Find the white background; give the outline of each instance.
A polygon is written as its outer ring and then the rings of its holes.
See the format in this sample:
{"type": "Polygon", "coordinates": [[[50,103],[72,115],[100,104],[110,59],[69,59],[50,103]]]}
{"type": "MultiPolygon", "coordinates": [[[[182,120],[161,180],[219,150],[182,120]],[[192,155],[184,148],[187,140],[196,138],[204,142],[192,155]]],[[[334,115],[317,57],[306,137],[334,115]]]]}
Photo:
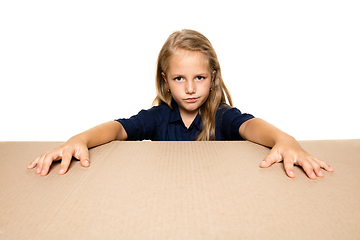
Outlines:
{"type": "Polygon", "coordinates": [[[300,140],[311,139],[329,139],[360,138],[359,90],[360,76],[360,2],[356,0],[252,1],[185,1],[143,1],[39,0],[2,0],[0,4],[0,141],[64,141],[73,135],[103,122],[122,117],[129,117],[142,109],[150,108],[155,94],[154,80],[156,59],[159,51],[166,39],[173,31],[188,28],[199,31],[209,38],[217,52],[221,64],[224,80],[230,90],[236,107],[266,120],[300,140]]]}

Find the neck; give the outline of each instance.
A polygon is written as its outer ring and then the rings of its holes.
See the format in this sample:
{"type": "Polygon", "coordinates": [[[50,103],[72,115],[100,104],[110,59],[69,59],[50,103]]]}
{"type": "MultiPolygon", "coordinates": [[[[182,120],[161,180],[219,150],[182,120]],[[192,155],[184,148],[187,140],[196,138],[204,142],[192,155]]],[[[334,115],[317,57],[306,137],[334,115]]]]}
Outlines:
{"type": "Polygon", "coordinates": [[[182,112],[179,108],[180,112],[180,115],[184,124],[187,128],[189,128],[196,117],[199,111],[199,110],[191,112],[183,111],[182,112]]]}

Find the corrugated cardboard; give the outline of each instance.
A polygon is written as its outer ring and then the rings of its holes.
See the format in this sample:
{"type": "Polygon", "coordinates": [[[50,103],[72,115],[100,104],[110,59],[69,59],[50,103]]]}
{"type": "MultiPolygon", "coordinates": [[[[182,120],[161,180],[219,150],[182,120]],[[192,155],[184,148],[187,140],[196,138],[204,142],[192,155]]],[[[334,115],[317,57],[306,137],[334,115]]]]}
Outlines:
{"type": "Polygon", "coordinates": [[[260,168],[259,163],[269,154],[269,149],[250,142],[112,142],[90,150],[91,166],[83,169],[78,161],[73,161],[68,173],[63,176],[58,175],[59,163],[53,165],[48,176],[42,178],[33,171],[26,168],[29,162],[41,154],[61,144],[48,142],[0,142],[0,239],[315,239],[360,239],[360,140],[329,140],[327,141],[301,141],[302,146],[314,155],[326,161],[336,170],[332,173],[325,173],[325,177],[314,181],[307,178],[301,168],[295,168],[296,179],[291,179],[286,176],[282,164],[277,164],[267,169],[260,168]]]}

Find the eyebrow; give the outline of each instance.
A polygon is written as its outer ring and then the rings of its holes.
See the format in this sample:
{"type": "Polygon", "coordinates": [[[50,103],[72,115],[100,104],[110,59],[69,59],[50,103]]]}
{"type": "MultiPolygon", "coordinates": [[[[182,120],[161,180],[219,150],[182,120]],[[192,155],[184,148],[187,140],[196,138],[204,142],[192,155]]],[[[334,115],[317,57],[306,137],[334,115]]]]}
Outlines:
{"type": "MultiPolygon", "coordinates": [[[[210,74],[208,73],[197,73],[199,74],[195,74],[195,76],[206,76],[210,74]]],[[[173,77],[177,76],[176,77],[180,76],[184,76],[184,74],[169,74],[169,76],[173,77]]]]}

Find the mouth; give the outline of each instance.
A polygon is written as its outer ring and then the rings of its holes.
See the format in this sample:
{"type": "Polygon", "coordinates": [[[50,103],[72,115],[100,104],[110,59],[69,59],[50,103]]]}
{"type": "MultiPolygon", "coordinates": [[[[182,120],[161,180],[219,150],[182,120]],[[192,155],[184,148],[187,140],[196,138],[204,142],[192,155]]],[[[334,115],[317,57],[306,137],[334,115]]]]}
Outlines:
{"type": "Polygon", "coordinates": [[[185,100],[188,102],[194,102],[198,99],[196,98],[186,98],[185,100]]]}

